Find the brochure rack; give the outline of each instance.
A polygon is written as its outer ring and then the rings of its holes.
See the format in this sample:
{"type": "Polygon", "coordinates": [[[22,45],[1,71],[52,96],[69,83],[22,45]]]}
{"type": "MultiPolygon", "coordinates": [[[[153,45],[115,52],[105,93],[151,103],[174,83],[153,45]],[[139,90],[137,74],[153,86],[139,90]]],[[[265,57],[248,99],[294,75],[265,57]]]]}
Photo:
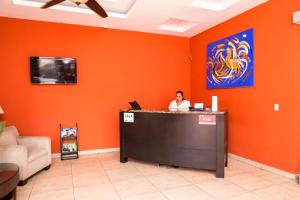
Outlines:
{"type": "Polygon", "coordinates": [[[60,142],[61,160],[77,159],[79,158],[78,153],[78,125],[77,122],[75,127],[63,127],[61,123],[60,126],[60,142]]]}

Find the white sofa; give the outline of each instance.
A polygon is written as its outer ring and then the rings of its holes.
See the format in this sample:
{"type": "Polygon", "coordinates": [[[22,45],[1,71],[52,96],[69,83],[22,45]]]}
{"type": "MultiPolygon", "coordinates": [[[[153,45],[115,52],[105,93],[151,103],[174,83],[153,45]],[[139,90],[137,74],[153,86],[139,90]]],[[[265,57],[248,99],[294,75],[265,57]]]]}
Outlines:
{"type": "Polygon", "coordinates": [[[49,137],[41,136],[20,136],[16,127],[12,126],[5,128],[4,132],[0,136],[0,163],[16,163],[19,167],[20,182],[19,185],[25,185],[30,177],[36,173],[43,169],[49,169],[51,165],[51,140],[49,137]]]}

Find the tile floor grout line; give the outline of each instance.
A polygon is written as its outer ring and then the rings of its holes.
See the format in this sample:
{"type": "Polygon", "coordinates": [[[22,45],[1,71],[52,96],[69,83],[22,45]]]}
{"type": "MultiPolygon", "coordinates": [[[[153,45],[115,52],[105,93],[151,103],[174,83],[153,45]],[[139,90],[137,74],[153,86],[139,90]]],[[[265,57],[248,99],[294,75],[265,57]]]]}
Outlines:
{"type": "MultiPolygon", "coordinates": [[[[137,167],[133,165],[142,175],[149,183],[150,181],[150,183],[157,191],[158,192],[165,198],[167,199],[165,200],[172,200],[170,199],[164,194],[159,190],[160,189],[156,187],[146,176],[146,175],[143,174],[137,167]]],[[[156,166],[156,167],[160,167],[158,166],[160,165],[156,166]]]]}
{"type": "MultiPolygon", "coordinates": [[[[30,192],[27,200],[30,200],[32,192],[37,180],[35,180],[30,190],[30,192]]],[[[28,180],[27,183],[28,185],[28,182],[31,180],[28,180]]],[[[36,174],[37,175],[40,173],[36,174]]],[[[38,178],[37,176],[36,179],[38,178]]],[[[32,176],[31,178],[33,178],[32,176]]]]}
{"type": "Polygon", "coordinates": [[[97,157],[98,161],[99,159],[100,164],[103,169],[105,173],[108,178],[108,179],[110,182],[113,188],[119,199],[119,200],[123,200],[122,199],[120,195],[114,185],[111,179],[108,174],[106,169],[104,167],[100,158],[97,157]]]}
{"type": "MultiPolygon", "coordinates": [[[[263,188],[260,188],[252,190],[248,190],[241,186],[235,183],[228,180],[223,179],[225,180],[224,181],[228,182],[244,190],[245,192],[245,193],[235,196],[231,197],[233,198],[238,197],[244,194],[250,194],[255,195],[254,196],[259,198],[261,197],[257,195],[256,196],[255,191],[263,190],[271,187],[280,185],[286,183],[290,182],[289,181],[289,180],[279,183],[272,183],[272,184],[268,186],[264,186],[263,188]]],[[[255,166],[252,166],[257,170],[261,170],[265,172],[267,172],[267,174],[270,174],[278,176],[282,178],[286,178],[287,179],[286,177],[282,176],[276,174],[262,169],[255,166]]],[[[245,174],[249,174],[253,172],[242,172],[242,173],[228,177],[228,178],[237,176],[245,174]]],[[[245,164],[244,162],[243,164],[245,164]]]]}
{"type": "MultiPolygon", "coordinates": [[[[30,198],[34,185],[33,185],[30,190],[30,192],[27,200],[30,200],[30,198]]],[[[34,184],[35,184],[35,183],[34,182],[34,184]]]]}
{"type": "MultiPolygon", "coordinates": [[[[252,190],[250,190],[250,191],[241,186],[240,186],[237,184],[229,180],[227,180],[225,181],[232,183],[230,184],[234,184],[234,185],[239,187],[242,188],[242,189],[248,191],[245,193],[252,192],[263,189],[278,185],[283,184],[289,182],[288,178],[285,177],[274,173],[263,169],[256,166],[253,166],[249,164],[241,162],[240,160],[234,160],[245,165],[247,165],[251,166],[257,170],[254,171],[260,170],[267,173],[268,174],[274,175],[279,177],[287,179],[286,181],[279,183],[272,183],[272,184],[268,186],[264,186],[264,188],[260,188],[252,190]]],[[[229,178],[238,176],[246,174],[250,174],[254,172],[252,171],[245,171],[247,172],[242,172],[238,174],[228,177],[229,178]]]]}
{"type": "MultiPolygon", "coordinates": [[[[170,200],[169,198],[162,193],[159,189],[160,188],[158,188],[148,179],[146,175],[143,174],[141,170],[139,170],[134,164],[128,163],[137,170],[142,176],[143,177],[157,190],[156,192],[160,193],[162,196],[168,200],[170,200]]],[[[149,193],[151,192],[145,192],[141,194],[138,195],[140,195],[149,193]]],[[[158,174],[157,175],[163,174],[163,172],[158,174]]],[[[128,161],[129,163],[129,160],[128,161]]]]}
{"type": "MultiPolygon", "coordinates": [[[[275,186],[277,186],[282,184],[290,182],[289,181],[289,180],[279,183],[272,183],[272,184],[267,186],[263,186],[263,188],[259,188],[252,190],[248,190],[241,186],[235,183],[228,180],[225,180],[228,182],[235,185],[236,186],[240,187],[241,188],[246,191],[247,191],[246,193],[250,192],[254,192],[260,190],[269,188],[275,186]]],[[[285,178],[287,177],[283,177],[278,175],[271,172],[266,171],[266,172],[271,174],[274,175],[284,178],[285,178]]],[[[248,173],[252,173],[250,172],[245,172],[248,173]]],[[[258,169],[260,169],[259,167],[258,169]]],[[[243,174],[245,174],[244,172],[243,174]]],[[[241,175],[240,173],[239,175],[241,175]]],[[[231,177],[233,177],[232,175],[231,177]]]]}
{"type": "MultiPolygon", "coordinates": [[[[232,162],[235,162],[245,165],[249,166],[256,169],[256,170],[260,170],[274,175],[277,176],[287,179],[292,180],[294,180],[287,177],[276,173],[260,167],[258,166],[253,165],[243,161],[235,158],[230,158],[234,161],[232,162]]],[[[244,171],[246,172],[241,172],[241,173],[230,176],[231,177],[247,173],[251,173],[251,171],[244,171]]]]}
{"type": "MultiPolygon", "coordinates": [[[[197,186],[197,184],[196,184],[191,181],[189,182],[193,183],[191,184],[201,191],[205,193],[214,199],[216,200],[218,199],[211,194],[197,186]]],[[[188,181],[190,180],[186,179],[183,175],[177,174],[180,176],[188,181]]],[[[207,181],[214,180],[216,179],[209,179],[211,180],[207,180],[207,181]]]]}
{"type": "MultiPolygon", "coordinates": [[[[33,189],[36,184],[37,180],[35,180],[31,188],[30,193],[28,199],[29,200],[30,200],[33,189]]],[[[37,179],[37,178],[36,177],[36,179],[37,179]]]]}
{"type": "Polygon", "coordinates": [[[254,193],[260,190],[264,190],[270,188],[274,186],[278,186],[282,184],[287,183],[287,182],[273,184],[268,186],[264,186],[263,188],[260,188],[252,190],[248,191],[250,190],[245,189],[242,187],[236,184],[229,181],[231,183],[235,185],[236,186],[238,186],[247,192],[243,193],[245,194],[252,193],[253,195],[259,198],[261,197],[259,196],[254,193]]]}
{"type": "MultiPolygon", "coordinates": [[[[208,194],[209,197],[213,197],[212,198],[217,200],[217,198],[216,198],[207,192],[196,186],[196,184],[195,184],[191,181],[190,181],[181,175],[176,173],[176,171],[170,173],[174,173],[176,174],[191,184],[189,185],[180,186],[172,187],[165,190],[169,190],[176,189],[178,188],[190,186],[194,186],[201,191],[202,191],[207,194],[208,194]]],[[[158,188],[148,179],[146,175],[144,175],[137,167],[137,170],[141,172],[144,177],[157,189],[159,193],[161,193],[166,199],[171,200],[158,188]]],[[[159,168],[161,166],[157,165],[159,166],[155,166],[159,168]]],[[[161,174],[156,174],[159,175],[164,173],[159,173],[161,174]]],[[[174,170],[171,168],[170,166],[171,170],[174,170]]],[[[167,172],[165,173],[169,173],[171,172],[167,172]]],[[[168,166],[167,166],[168,168],[170,167],[168,166]]],[[[155,176],[154,174],[153,176],[155,176]]]]}
{"type": "MultiPolygon", "coordinates": [[[[72,182],[72,186],[74,187],[72,187],[73,195],[73,199],[75,200],[75,192],[74,183],[73,170],[73,164],[71,161],[71,167],[70,165],[71,169],[72,182]]],[[[78,159],[79,159],[79,158],[78,157],[78,159]]]]}
{"type": "MultiPolygon", "coordinates": [[[[143,177],[157,190],[155,191],[159,193],[168,200],[170,199],[168,198],[162,193],[160,191],[145,175],[133,164],[132,163],[128,163],[128,165],[129,165],[136,170],[141,174],[141,177],[143,177]]],[[[150,192],[144,192],[140,193],[134,196],[136,196],[148,194],[150,194],[150,192]]],[[[132,179],[138,179],[139,177],[135,178],[132,179]]]]}
{"type": "MultiPolygon", "coordinates": [[[[174,173],[176,174],[191,184],[189,185],[174,187],[166,189],[167,190],[176,189],[182,187],[190,186],[194,186],[201,191],[202,191],[207,194],[214,199],[216,199],[216,198],[207,192],[196,186],[197,185],[187,179],[181,175],[177,173],[176,172],[176,171],[170,173],[174,173]]],[[[162,194],[166,199],[170,200],[165,194],[150,181],[147,177],[148,176],[145,176],[137,167],[137,171],[138,169],[148,181],[158,190],[158,192],[162,194]]],[[[160,167],[159,164],[155,167],[159,167],[158,168],[160,167]]],[[[164,173],[159,173],[161,174],[156,174],[159,175],[164,173]]],[[[171,170],[174,170],[171,168],[170,166],[171,170]]],[[[169,173],[171,172],[167,172],[165,173],[169,173]]],[[[169,168],[169,166],[166,167],[169,168]]],[[[153,176],[155,176],[154,174],[153,176]]]]}

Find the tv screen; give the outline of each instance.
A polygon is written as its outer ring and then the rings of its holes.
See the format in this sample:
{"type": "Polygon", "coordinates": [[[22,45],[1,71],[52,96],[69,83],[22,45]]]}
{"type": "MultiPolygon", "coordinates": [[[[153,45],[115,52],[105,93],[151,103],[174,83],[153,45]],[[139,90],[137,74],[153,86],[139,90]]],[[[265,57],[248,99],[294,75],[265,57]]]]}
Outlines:
{"type": "Polygon", "coordinates": [[[76,59],[74,58],[69,58],[49,57],[30,57],[30,63],[31,83],[34,84],[76,84],[77,82],[77,72],[76,59]]]}

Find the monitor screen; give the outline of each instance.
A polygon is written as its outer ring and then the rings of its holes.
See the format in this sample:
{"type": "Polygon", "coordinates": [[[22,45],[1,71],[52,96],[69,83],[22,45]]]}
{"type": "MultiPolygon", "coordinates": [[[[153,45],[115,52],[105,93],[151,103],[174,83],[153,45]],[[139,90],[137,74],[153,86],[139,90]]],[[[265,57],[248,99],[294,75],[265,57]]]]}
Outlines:
{"type": "Polygon", "coordinates": [[[69,58],[49,57],[30,57],[30,63],[31,83],[34,84],[76,84],[77,82],[77,72],[76,59],[74,58],[69,58]]]}
{"type": "Polygon", "coordinates": [[[138,102],[136,101],[131,101],[133,102],[129,102],[129,103],[131,106],[133,110],[141,110],[142,109],[138,102]]]}

